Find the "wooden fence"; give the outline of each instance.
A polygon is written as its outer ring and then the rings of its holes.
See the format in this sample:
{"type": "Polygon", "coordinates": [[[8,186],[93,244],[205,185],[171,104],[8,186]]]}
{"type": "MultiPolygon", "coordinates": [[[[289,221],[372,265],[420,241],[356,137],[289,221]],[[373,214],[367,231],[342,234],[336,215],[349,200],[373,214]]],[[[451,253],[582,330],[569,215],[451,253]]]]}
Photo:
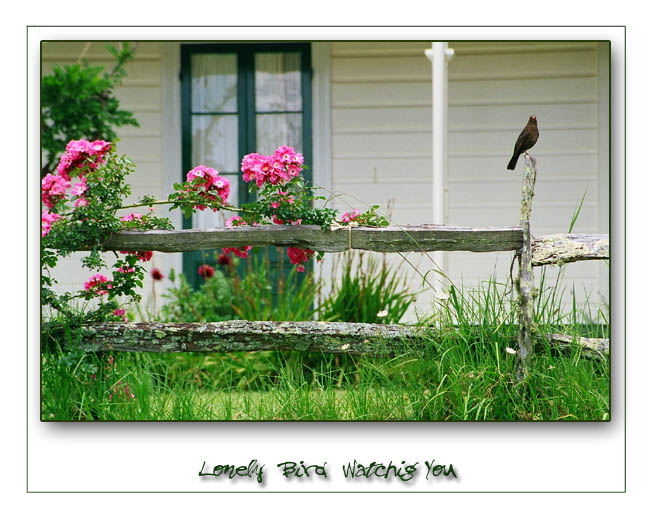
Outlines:
{"type": "MultiPolygon", "coordinates": [[[[536,175],[535,160],[527,157],[523,181],[520,227],[468,227],[429,225],[376,228],[348,227],[325,231],[317,226],[242,226],[234,228],[177,230],[171,231],[120,231],[104,244],[106,250],[181,252],[227,247],[256,246],[290,246],[332,252],[356,249],[387,253],[392,252],[466,251],[475,252],[515,251],[519,261],[519,274],[517,279],[519,312],[519,380],[525,377],[533,352],[532,321],[533,267],[596,259],[609,260],[609,235],[556,234],[531,239],[530,220],[536,175]]],[[[381,353],[417,348],[424,331],[411,326],[312,322],[250,322],[235,320],[217,323],[184,323],[168,324],[146,323],[108,323],[84,327],[82,348],[89,351],[115,350],[173,352],[200,351],[248,351],[282,349],[311,350],[334,353],[381,353]]],[[[563,344],[579,343],[586,353],[596,355],[609,354],[608,341],[549,334],[548,340],[563,344]]]]}
{"type": "MultiPolygon", "coordinates": [[[[472,252],[483,252],[520,251],[523,246],[523,227],[469,227],[434,225],[406,226],[393,226],[381,228],[368,228],[362,227],[342,228],[332,231],[323,231],[317,226],[301,226],[270,225],[266,226],[242,226],[230,228],[136,231],[120,231],[105,243],[105,250],[157,251],[162,252],[185,252],[226,247],[259,246],[300,247],[334,253],[354,249],[387,253],[398,252],[465,251],[472,252]]],[[[609,235],[595,234],[555,234],[538,237],[531,241],[533,266],[569,263],[584,260],[609,259],[609,235]]]]}

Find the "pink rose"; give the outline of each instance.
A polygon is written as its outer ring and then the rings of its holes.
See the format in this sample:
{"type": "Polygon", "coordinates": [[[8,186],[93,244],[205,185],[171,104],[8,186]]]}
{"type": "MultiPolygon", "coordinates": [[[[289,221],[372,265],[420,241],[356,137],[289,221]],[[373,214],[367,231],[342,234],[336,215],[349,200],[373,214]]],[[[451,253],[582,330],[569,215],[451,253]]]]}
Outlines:
{"type": "Polygon", "coordinates": [[[46,236],[50,232],[52,223],[60,219],[60,215],[54,213],[50,213],[47,211],[42,211],[42,237],[46,236]]]}
{"type": "Polygon", "coordinates": [[[42,201],[50,210],[60,201],[64,200],[68,188],[70,188],[70,183],[68,179],[60,175],[47,174],[42,180],[42,201]]]}
{"type": "Polygon", "coordinates": [[[120,218],[120,221],[127,222],[135,220],[139,220],[138,221],[142,220],[142,215],[137,213],[132,212],[128,215],[124,216],[120,218]]]}
{"type": "Polygon", "coordinates": [[[350,212],[346,212],[341,216],[340,221],[343,223],[348,223],[356,220],[359,215],[360,215],[360,211],[358,209],[354,209],[354,210],[350,212]]]}
{"type": "MultiPolygon", "coordinates": [[[[225,178],[220,176],[218,171],[203,165],[199,165],[188,172],[186,178],[190,186],[187,191],[197,191],[200,185],[207,190],[212,190],[217,192],[217,197],[211,194],[203,192],[198,192],[201,198],[206,199],[207,202],[214,202],[219,200],[219,204],[227,204],[227,200],[230,194],[230,182],[225,178]],[[201,183],[192,182],[199,178],[205,181],[201,183]]],[[[209,206],[198,204],[193,207],[203,211],[209,206]]],[[[218,208],[213,208],[213,211],[218,211],[218,208]]]]}
{"type": "Polygon", "coordinates": [[[256,153],[249,154],[244,157],[241,164],[241,168],[244,182],[249,182],[254,179],[259,188],[266,183],[274,185],[282,184],[289,181],[300,173],[300,168],[304,161],[303,156],[299,153],[295,153],[293,148],[285,145],[278,148],[272,156],[266,156],[256,153]]]}
{"type": "Polygon", "coordinates": [[[75,184],[72,189],[72,194],[76,196],[80,196],[87,191],[88,188],[85,177],[81,177],[81,182],[75,184]]]}
{"type": "Polygon", "coordinates": [[[108,290],[112,289],[111,280],[107,279],[107,277],[103,275],[98,273],[90,277],[88,281],[84,285],[84,290],[89,291],[95,290],[95,293],[100,296],[108,294],[108,290]],[[97,290],[94,289],[99,286],[97,290]]]}
{"type": "Polygon", "coordinates": [[[71,172],[80,168],[87,167],[94,170],[104,162],[104,155],[111,150],[111,143],[106,141],[100,140],[93,141],[92,143],[84,139],[72,140],[66,145],[66,151],[61,158],[56,170],[60,175],[69,180],[71,172]]]}

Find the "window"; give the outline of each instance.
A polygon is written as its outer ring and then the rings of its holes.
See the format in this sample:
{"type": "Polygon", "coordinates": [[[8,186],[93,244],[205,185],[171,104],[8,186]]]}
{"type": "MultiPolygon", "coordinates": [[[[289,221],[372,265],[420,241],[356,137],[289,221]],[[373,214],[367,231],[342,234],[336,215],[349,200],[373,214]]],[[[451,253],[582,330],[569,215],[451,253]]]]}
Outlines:
{"type": "MultiPolygon", "coordinates": [[[[183,177],[194,166],[202,164],[215,168],[231,182],[232,190],[229,202],[235,205],[250,201],[252,196],[241,179],[240,160],[244,155],[254,152],[269,154],[284,143],[303,153],[307,167],[312,165],[311,88],[310,43],[271,43],[266,44],[189,44],[181,47],[183,177]]],[[[195,286],[198,282],[197,270],[200,264],[212,261],[214,252],[184,253],[183,269],[189,282],[195,286]]],[[[183,228],[198,228],[221,227],[228,215],[218,214],[208,210],[194,215],[192,219],[184,219],[183,228]]],[[[276,260],[276,251],[268,251],[270,258],[276,260]]],[[[303,175],[310,181],[311,173],[309,168],[303,175]]]]}

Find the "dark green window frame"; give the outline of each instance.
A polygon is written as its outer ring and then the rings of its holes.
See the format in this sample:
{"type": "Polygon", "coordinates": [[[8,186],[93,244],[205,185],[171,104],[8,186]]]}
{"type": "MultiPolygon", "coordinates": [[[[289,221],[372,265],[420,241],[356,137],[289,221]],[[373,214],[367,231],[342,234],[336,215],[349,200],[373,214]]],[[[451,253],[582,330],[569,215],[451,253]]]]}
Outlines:
{"type": "MultiPolygon", "coordinates": [[[[186,173],[195,166],[192,162],[191,58],[195,54],[237,54],[237,99],[238,121],[238,154],[240,159],[246,154],[256,152],[256,115],[267,112],[256,112],[255,93],[255,54],[261,52],[299,52],[301,62],[302,136],[304,163],[309,168],[302,173],[308,182],[312,182],[312,101],[311,86],[312,72],[310,43],[282,42],[272,43],[217,43],[181,44],[181,75],[182,170],[181,179],[185,180],[186,173]]],[[[212,258],[212,252],[195,252],[183,254],[183,270],[187,280],[196,288],[199,283],[197,268],[202,258],[212,258]]],[[[239,203],[250,202],[255,195],[249,192],[240,177],[237,189],[239,203]]],[[[192,228],[192,218],[183,218],[183,229],[192,228]]]]}

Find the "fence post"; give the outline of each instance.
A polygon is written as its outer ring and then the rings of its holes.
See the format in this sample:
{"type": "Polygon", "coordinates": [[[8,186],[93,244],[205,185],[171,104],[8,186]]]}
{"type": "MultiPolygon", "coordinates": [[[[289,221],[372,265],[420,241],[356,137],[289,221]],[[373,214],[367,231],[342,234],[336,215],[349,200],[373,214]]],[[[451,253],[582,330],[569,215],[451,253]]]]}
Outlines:
{"type": "Polygon", "coordinates": [[[519,334],[518,338],[519,350],[518,366],[516,377],[518,382],[523,381],[527,375],[533,351],[532,339],[533,317],[533,287],[534,283],[530,226],[530,217],[536,179],[536,160],[532,157],[525,154],[525,173],[522,184],[521,192],[522,196],[520,214],[521,226],[523,230],[523,246],[518,254],[519,268],[517,281],[519,310],[519,334]]]}

